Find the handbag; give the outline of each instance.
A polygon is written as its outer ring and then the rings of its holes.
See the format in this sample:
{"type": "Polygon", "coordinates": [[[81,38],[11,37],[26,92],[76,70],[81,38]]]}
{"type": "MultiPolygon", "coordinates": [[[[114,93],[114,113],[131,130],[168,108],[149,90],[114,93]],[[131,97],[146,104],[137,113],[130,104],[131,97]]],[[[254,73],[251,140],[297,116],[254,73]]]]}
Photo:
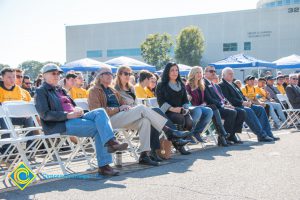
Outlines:
{"type": "Polygon", "coordinates": [[[160,141],[160,148],[157,153],[161,158],[167,160],[171,158],[172,150],[172,142],[164,138],[161,138],[160,141]]]}

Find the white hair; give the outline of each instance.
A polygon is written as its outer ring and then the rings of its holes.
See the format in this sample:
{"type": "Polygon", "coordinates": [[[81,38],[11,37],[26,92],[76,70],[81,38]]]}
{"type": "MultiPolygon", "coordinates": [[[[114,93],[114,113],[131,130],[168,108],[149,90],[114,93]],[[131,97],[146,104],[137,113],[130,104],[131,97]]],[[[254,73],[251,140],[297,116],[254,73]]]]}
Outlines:
{"type": "Polygon", "coordinates": [[[227,67],[223,69],[222,72],[222,77],[223,79],[225,75],[226,77],[226,75],[229,71],[233,71],[233,69],[229,67],[227,67]]]}
{"type": "Polygon", "coordinates": [[[298,76],[298,74],[294,73],[295,74],[290,74],[289,76],[290,80],[291,78],[296,76],[297,78],[298,76]]]}

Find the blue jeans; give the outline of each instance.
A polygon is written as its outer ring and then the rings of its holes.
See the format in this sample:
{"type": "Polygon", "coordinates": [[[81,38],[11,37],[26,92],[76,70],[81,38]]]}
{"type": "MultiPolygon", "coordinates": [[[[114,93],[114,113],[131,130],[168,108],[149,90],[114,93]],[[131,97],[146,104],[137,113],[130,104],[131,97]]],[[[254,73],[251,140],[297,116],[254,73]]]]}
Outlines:
{"type": "Polygon", "coordinates": [[[213,112],[211,108],[206,107],[202,106],[197,106],[195,107],[191,107],[190,110],[191,115],[193,119],[193,123],[194,123],[192,131],[195,135],[196,134],[202,133],[207,124],[210,122],[213,116],[213,112]]]}
{"type": "Polygon", "coordinates": [[[104,109],[98,107],[98,109],[85,113],[83,117],[79,118],[71,119],[66,121],[66,135],[69,135],[81,137],[94,137],[95,143],[98,166],[101,167],[112,163],[112,158],[111,154],[107,152],[107,148],[103,146],[110,140],[114,138],[114,134],[109,118],[104,109]]]}
{"type": "Polygon", "coordinates": [[[273,137],[267,115],[264,108],[262,106],[252,105],[251,108],[245,107],[241,107],[246,111],[247,115],[245,121],[252,131],[259,137],[265,137],[266,135],[272,137],[273,137]]]}

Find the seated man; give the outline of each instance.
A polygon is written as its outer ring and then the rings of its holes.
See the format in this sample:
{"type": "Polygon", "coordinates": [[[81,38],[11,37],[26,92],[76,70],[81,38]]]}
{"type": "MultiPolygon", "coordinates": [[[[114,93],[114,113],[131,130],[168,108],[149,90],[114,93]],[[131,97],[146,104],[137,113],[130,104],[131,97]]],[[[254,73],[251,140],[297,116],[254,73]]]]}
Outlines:
{"type": "Polygon", "coordinates": [[[272,118],[273,119],[275,128],[279,128],[281,125],[281,124],[285,122],[286,118],[284,114],[280,103],[275,102],[275,100],[271,98],[269,94],[265,89],[266,84],[266,80],[264,78],[260,78],[258,82],[258,85],[255,89],[257,97],[260,101],[266,103],[268,106],[269,104],[269,109],[270,115],[272,118]],[[279,115],[279,119],[278,117],[279,115]]]}
{"type": "Polygon", "coordinates": [[[300,87],[296,84],[298,84],[298,78],[297,74],[290,74],[289,79],[289,84],[286,88],[286,94],[290,102],[294,109],[300,109],[300,87]]]}
{"type": "Polygon", "coordinates": [[[265,89],[269,94],[270,98],[275,100],[275,101],[279,103],[279,101],[276,95],[279,94],[280,94],[280,93],[276,87],[275,88],[274,83],[276,78],[272,76],[267,76],[266,78],[265,76],[267,83],[267,87],[266,85],[265,89]]]}
{"type": "Polygon", "coordinates": [[[168,120],[144,105],[140,105],[132,107],[130,105],[126,105],[122,99],[120,93],[111,87],[113,75],[110,68],[102,67],[97,76],[96,77],[95,86],[89,90],[89,95],[88,100],[90,111],[99,108],[104,108],[110,117],[111,123],[113,128],[124,128],[133,130],[137,130],[139,135],[140,141],[140,147],[141,155],[140,153],[139,163],[142,164],[156,166],[159,164],[157,161],[152,160],[149,154],[151,150],[150,143],[150,137],[151,125],[159,132],[163,131],[171,134],[180,132],[165,126],[168,120]]]}
{"type": "Polygon", "coordinates": [[[152,73],[146,70],[141,70],[139,74],[139,83],[134,86],[134,87],[136,94],[137,98],[151,98],[154,96],[149,96],[146,91],[145,88],[148,86],[153,75],[152,73]]]}
{"type": "Polygon", "coordinates": [[[96,155],[99,168],[98,172],[100,175],[115,176],[120,173],[109,166],[112,161],[112,157],[110,153],[127,149],[128,143],[119,144],[115,139],[109,118],[104,109],[98,109],[84,114],[82,109],[78,108],[72,99],[67,94],[65,90],[58,86],[59,77],[62,71],[57,65],[50,63],[43,66],[42,70],[44,81],[41,87],[36,90],[35,105],[41,119],[43,129],[46,134],[52,134],[59,133],[63,135],[69,135],[81,137],[93,137],[95,140],[96,155]]]}
{"type": "Polygon", "coordinates": [[[262,106],[253,105],[250,101],[247,100],[241,91],[238,86],[233,83],[234,76],[234,72],[232,68],[227,67],[222,70],[222,80],[220,84],[219,84],[226,99],[234,106],[239,109],[242,109],[246,111],[246,116],[245,121],[247,124],[258,138],[258,142],[259,141],[269,142],[280,139],[275,137],[271,131],[270,125],[265,111],[262,106]]]}
{"type": "Polygon", "coordinates": [[[71,88],[69,93],[73,100],[75,99],[82,98],[88,98],[88,92],[87,90],[83,88],[84,84],[84,80],[83,76],[81,72],[75,72],[76,78],[75,77],[76,82],[75,86],[71,88]]]}
{"type": "Polygon", "coordinates": [[[63,85],[62,87],[67,91],[68,95],[70,91],[74,86],[75,88],[76,82],[77,75],[76,77],[76,75],[72,73],[68,73],[64,79],[63,80],[63,85]]]}
{"type": "Polygon", "coordinates": [[[214,105],[219,112],[220,112],[221,116],[224,120],[224,127],[222,123],[221,122],[221,127],[219,131],[220,133],[222,129],[226,128],[224,132],[224,129],[223,132],[228,133],[229,133],[228,139],[229,143],[231,142],[239,144],[243,143],[242,142],[238,140],[235,134],[242,131],[242,128],[244,120],[246,115],[245,111],[244,111],[240,109],[235,109],[225,98],[219,85],[215,84],[213,81],[216,77],[216,72],[214,67],[212,66],[207,66],[205,69],[205,98],[204,98],[208,105],[214,105]]]}
{"type": "Polygon", "coordinates": [[[25,75],[24,74],[22,85],[22,89],[26,90],[30,95],[32,97],[34,97],[35,91],[35,89],[32,85],[32,83],[29,76],[25,75]]]}
{"type": "MultiPolygon", "coordinates": [[[[15,69],[9,68],[4,68],[1,72],[3,82],[1,82],[0,87],[0,103],[2,103],[6,101],[27,101],[27,102],[31,101],[31,98],[29,93],[16,84],[16,73],[15,69]]],[[[15,125],[22,125],[25,127],[30,127],[34,126],[33,120],[30,118],[12,118],[12,123],[15,125]]],[[[7,127],[3,119],[1,119],[0,122],[1,129],[7,129],[7,127]]],[[[4,145],[0,150],[1,154],[2,153],[8,148],[8,145],[4,145]]],[[[8,138],[11,136],[8,134],[4,134],[3,133],[2,138],[8,138]]],[[[26,135],[30,136],[34,134],[33,130],[26,135]]],[[[27,142],[27,146],[30,145],[31,141],[27,142]]],[[[24,78],[19,75],[19,79],[24,78]]]]}

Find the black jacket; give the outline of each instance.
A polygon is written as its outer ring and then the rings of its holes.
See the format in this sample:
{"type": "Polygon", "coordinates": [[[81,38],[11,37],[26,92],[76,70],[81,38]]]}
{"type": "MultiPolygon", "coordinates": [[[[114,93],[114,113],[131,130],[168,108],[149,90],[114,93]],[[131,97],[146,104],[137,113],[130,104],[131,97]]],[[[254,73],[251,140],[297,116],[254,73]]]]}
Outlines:
{"type": "MultiPolygon", "coordinates": [[[[221,108],[222,106],[222,101],[220,97],[218,95],[213,88],[211,84],[208,80],[205,79],[205,93],[204,98],[205,96],[205,102],[209,105],[214,105],[218,108],[221,108]]],[[[220,87],[216,84],[215,85],[215,86],[220,94],[224,96],[222,93],[222,91],[220,87]]]]}
{"type": "Polygon", "coordinates": [[[247,101],[247,100],[243,94],[242,93],[242,92],[237,85],[233,83],[234,87],[228,83],[228,82],[223,79],[222,80],[219,84],[220,87],[225,97],[233,106],[237,107],[241,107],[243,102],[243,101],[247,101]]]}
{"type": "Polygon", "coordinates": [[[300,91],[297,90],[294,86],[288,85],[286,88],[286,94],[290,102],[293,107],[293,108],[298,109],[300,108],[300,91]]]}
{"type": "MultiPolygon", "coordinates": [[[[60,89],[54,87],[46,83],[42,83],[44,84],[36,90],[35,102],[35,106],[40,116],[43,129],[45,133],[45,134],[49,134],[62,133],[66,132],[66,128],[65,121],[67,121],[67,112],[64,111],[59,98],[56,92],[56,91],[60,89]]],[[[75,102],[70,98],[67,94],[65,90],[61,89],[65,95],[69,98],[74,106],[76,106],[75,102]]]]}

